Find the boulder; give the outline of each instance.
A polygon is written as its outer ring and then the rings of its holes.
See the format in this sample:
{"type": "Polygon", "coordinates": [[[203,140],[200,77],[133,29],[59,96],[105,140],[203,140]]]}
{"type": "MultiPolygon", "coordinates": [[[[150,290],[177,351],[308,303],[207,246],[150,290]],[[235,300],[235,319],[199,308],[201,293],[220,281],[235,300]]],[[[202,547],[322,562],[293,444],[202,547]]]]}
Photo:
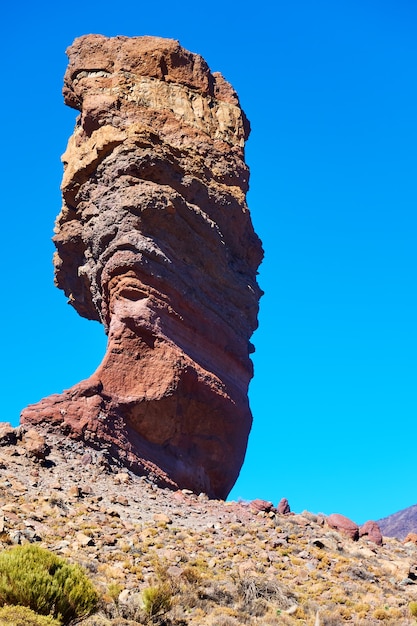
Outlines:
{"type": "Polygon", "coordinates": [[[277,509],[278,514],[286,515],[291,513],[291,511],[290,506],[287,499],[286,498],[282,498],[278,504],[277,509]]]}
{"type": "Polygon", "coordinates": [[[261,244],[253,229],[246,201],[249,173],[244,160],[244,144],[250,128],[233,87],[218,73],[213,74],[201,56],[184,50],[177,41],[153,37],[113,37],[90,35],[78,38],[67,51],[69,63],[64,80],[65,103],[81,112],[64,155],[63,207],[55,225],[55,281],[81,316],[102,322],[108,335],[107,352],[93,376],[60,394],[53,395],[22,411],[22,423],[63,432],[111,455],[135,472],[147,475],[159,485],[207,493],[210,497],[225,498],[236,480],[244,458],[252,420],[247,391],[253,374],[250,337],[257,326],[258,301],[262,293],[255,278],[263,255],[261,244]]]}
{"type": "Polygon", "coordinates": [[[0,422],[0,446],[15,445],[17,442],[17,433],[15,428],[13,428],[9,422],[0,422]]]}
{"type": "Polygon", "coordinates": [[[334,513],[336,514],[332,514],[326,518],[327,524],[332,528],[356,541],[359,537],[359,529],[358,525],[348,518],[340,514],[334,513]]]}
{"type": "Polygon", "coordinates": [[[383,541],[381,530],[377,522],[372,520],[368,521],[359,528],[359,537],[365,537],[370,541],[378,545],[382,545],[383,541]]]}
{"type": "Polygon", "coordinates": [[[51,450],[44,437],[33,428],[29,428],[28,430],[23,430],[22,435],[22,445],[26,452],[26,454],[36,460],[44,460],[49,454],[51,450]]]}
{"type": "Polygon", "coordinates": [[[256,514],[262,512],[268,513],[272,510],[273,506],[272,502],[261,499],[253,499],[249,504],[249,506],[252,512],[256,514]]]}

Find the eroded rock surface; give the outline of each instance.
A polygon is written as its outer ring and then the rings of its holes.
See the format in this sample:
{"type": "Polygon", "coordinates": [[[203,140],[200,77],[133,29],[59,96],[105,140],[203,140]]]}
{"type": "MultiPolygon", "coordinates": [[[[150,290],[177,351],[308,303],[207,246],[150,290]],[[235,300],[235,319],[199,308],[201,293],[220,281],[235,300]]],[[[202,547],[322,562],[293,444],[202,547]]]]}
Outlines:
{"type": "Polygon", "coordinates": [[[176,41],[150,37],[131,38],[90,35],[77,39],[67,52],[70,61],[65,76],[64,95],[66,104],[81,111],[64,156],[63,207],[56,223],[55,281],[80,315],[103,323],[109,336],[105,358],[91,378],[64,392],[47,398],[23,410],[22,422],[62,431],[99,448],[104,447],[138,473],[152,473],[160,484],[206,492],[211,496],[225,498],[237,478],[244,457],[252,419],[246,392],[252,373],[250,337],[256,327],[260,290],[255,279],[262,256],[261,244],[253,229],[245,199],[249,173],[244,161],[244,143],[250,129],[235,92],[219,73],[212,73],[201,56],[185,51],[176,41]]]}
{"type": "Polygon", "coordinates": [[[329,515],[326,519],[327,524],[332,528],[344,534],[349,537],[354,541],[358,540],[359,536],[359,528],[357,524],[345,516],[336,513],[329,515]]]}

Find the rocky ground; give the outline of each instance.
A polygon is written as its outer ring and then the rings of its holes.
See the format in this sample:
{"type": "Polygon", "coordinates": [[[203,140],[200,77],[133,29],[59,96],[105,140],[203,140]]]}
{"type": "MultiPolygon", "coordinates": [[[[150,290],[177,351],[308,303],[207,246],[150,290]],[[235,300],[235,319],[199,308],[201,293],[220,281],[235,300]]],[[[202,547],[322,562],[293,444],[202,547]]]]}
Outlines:
{"type": "Polygon", "coordinates": [[[86,626],[116,626],[154,623],[176,626],[213,626],[309,624],[319,626],[349,623],[365,626],[376,624],[407,625],[417,623],[410,611],[410,602],[417,600],[417,546],[384,537],[383,545],[377,545],[366,536],[355,541],[330,527],[325,518],[306,512],[282,515],[259,502],[223,502],[185,491],[176,492],[156,487],[150,479],[132,474],[102,452],[96,451],[66,437],[0,425],[0,540],[3,548],[19,543],[34,542],[71,561],[83,565],[101,596],[99,611],[85,621],[86,626]],[[150,593],[155,602],[149,603],[150,593]]]}

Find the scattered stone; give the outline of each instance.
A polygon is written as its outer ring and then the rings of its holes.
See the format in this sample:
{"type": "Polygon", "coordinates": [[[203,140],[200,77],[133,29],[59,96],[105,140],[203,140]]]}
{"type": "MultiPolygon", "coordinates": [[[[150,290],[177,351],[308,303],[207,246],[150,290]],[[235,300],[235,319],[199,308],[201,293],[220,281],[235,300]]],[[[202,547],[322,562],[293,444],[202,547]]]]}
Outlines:
{"type": "Polygon", "coordinates": [[[184,572],[184,568],[177,565],[172,565],[167,568],[167,573],[168,575],[173,577],[174,578],[178,578],[183,575],[184,572]]]}
{"type": "Polygon", "coordinates": [[[94,544],[94,539],[91,537],[81,532],[77,532],[75,536],[76,540],[80,545],[84,547],[89,546],[93,546],[94,544]]]}
{"type": "Polygon", "coordinates": [[[33,458],[37,460],[43,460],[50,454],[50,449],[46,442],[45,437],[32,428],[31,428],[23,432],[22,439],[22,444],[28,456],[33,458]]]}
{"type": "Polygon", "coordinates": [[[12,512],[16,512],[17,508],[15,504],[11,503],[7,503],[2,506],[2,510],[8,512],[8,513],[12,512]]]}
{"type": "Polygon", "coordinates": [[[12,427],[10,423],[6,422],[0,422],[0,446],[13,445],[17,444],[17,436],[16,429],[12,427]]]}
{"type": "Polygon", "coordinates": [[[86,452],[82,457],[81,460],[81,464],[84,465],[90,465],[92,462],[92,455],[90,452],[86,452]]]}
{"type": "Polygon", "coordinates": [[[117,537],[110,535],[105,535],[101,537],[101,542],[103,545],[112,546],[116,545],[117,543],[117,537]]]}
{"type": "Polygon", "coordinates": [[[303,515],[299,514],[295,514],[291,513],[291,517],[289,517],[292,523],[298,526],[305,527],[310,526],[310,520],[303,515]]]}
{"type": "Polygon", "coordinates": [[[120,484],[124,484],[125,485],[130,483],[131,481],[130,475],[126,472],[119,472],[116,476],[114,480],[120,484]]]}
{"type": "Polygon", "coordinates": [[[19,530],[10,530],[9,533],[8,532],[11,543],[16,545],[20,545],[22,541],[22,532],[19,530]]]}
{"type": "Polygon", "coordinates": [[[118,597],[118,602],[121,604],[126,604],[128,601],[130,594],[130,590],[128,589],[123,589],[120,593],[118,597]]]}
{"type": "Polygon", "coordinates": [[[72,485],[69,489],[67,493],[68,497],[73,498],[81,498],[82,496],[82,490],[80,486],[76,485],[72,485]]]}
{"type": "Polygon", "coordinates": [[[128,506],[129,502],[128,498],[122,495],[116,494],[110,498],[110,502],[114,504],[119,504],[123,506],[128,506]]]}
{"type": "Polygon", "coordinates": [[[154,521],[158,524],[172,524],[172,520],[168,515],[161,513],[155,513],[153,517],[154,521]]]}
{"type": "Polygon", "coordinates": [[[292,605],[292,606],[284,612],[289,615],[294,615],[297,611],[298,609],[298,605],[292,605]]]}
{"type": "Polygon", "coordinates": [[[276,537],[272,543],[273,547],[277,547],[282,546],[288,543],[288,541],[289,537],[287,533],[283,532],[277,532],[276,537]]]}

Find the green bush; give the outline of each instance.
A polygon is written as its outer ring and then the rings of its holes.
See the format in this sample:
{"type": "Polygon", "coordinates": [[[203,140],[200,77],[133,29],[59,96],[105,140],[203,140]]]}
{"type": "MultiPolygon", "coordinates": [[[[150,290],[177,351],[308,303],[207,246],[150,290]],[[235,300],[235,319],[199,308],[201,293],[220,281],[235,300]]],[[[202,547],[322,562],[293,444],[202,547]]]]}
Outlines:
{"type": "Polygon", "coordinates": [[[415,617],[417,617],[417,602],[415,601],[413,601],[409,603],[409,609],[411,614],[415,617]]]}
{"type": "Polygon", "coordinates": [[[154,617],[162,615],[168,611],[169,611],[172,605],[172,590],[168,584],[163,583],[156,586],[145,588],[142,592],[142,602],[144,610],[149,617],[154,617]]]}
{"type": "Polygon", "coordinates": [[[6,626],[59,626],[60,622],[50,617],[38,614],[31,610],[30,608],[22,606],[8,606],[0,607],[0,624],[6,626]]]}
{"type": "Polygon", "coordinates": [[[16,546],[0,553],[0,605],[21,605],[29,608],[41,615],[50,615],[58,619],[61,623],[66,624],[73,619],[89,614],[95,607],[98,599],[96,591],[82,569],[77,565],[72,565],[50,552],[35,545],[27,544],[22,546],[16,546]]]}

